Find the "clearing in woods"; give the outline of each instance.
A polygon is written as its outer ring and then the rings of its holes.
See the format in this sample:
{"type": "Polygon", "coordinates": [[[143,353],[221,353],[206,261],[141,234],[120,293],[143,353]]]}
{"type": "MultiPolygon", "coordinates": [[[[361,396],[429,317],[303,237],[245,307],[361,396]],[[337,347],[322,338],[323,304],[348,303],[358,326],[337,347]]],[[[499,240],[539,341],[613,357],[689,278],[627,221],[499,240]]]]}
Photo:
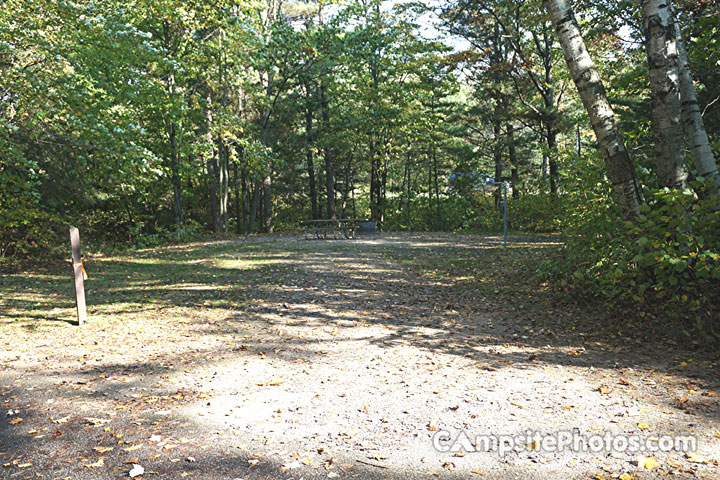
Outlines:
{"type": "Polygon", "coordinates": [[[52,265],[35,271],[0,276],[0,476],[4,478],[122,478],[144,469],[138,478],[257,479],[343,478],[656,478],[674,473],[673,478],[719,478],[718,355],[684,350],[636,312],[619,319],[577,302],[561,303],[534,281],[533,270],[553,239],[517,238],[505,252],[499,238],[442,234],[391,234],[350,241],[308,241],[278,236],[191,244],[88,259],[88,323],[80,328],[70,324],[75,314],[69,265],[52,265]],[[697,440],[697,452],[638,453],[627,451],[546,451],[533,439],[505,453],[464,451],[436,452],[432,438],[444,430],[475,435],[518,435],[530,430],[542,438],[566,432],[586,438],[596,435],[660,438],[665,435],[693,435],[697,440]]]}

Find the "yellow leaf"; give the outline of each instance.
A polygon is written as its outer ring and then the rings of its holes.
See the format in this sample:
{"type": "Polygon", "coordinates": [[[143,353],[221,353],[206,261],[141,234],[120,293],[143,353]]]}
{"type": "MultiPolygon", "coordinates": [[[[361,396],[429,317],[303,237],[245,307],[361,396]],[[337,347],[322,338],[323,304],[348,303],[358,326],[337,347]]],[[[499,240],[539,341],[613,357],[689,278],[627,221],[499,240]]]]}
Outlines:
{"type": "Polygon", "coordinates": [[[635,476],[628,473],[623,473],[623,474],[619,476],[619,480],[634,480],[635,478],[635,476]]]}
{"type": "Polygon", "coordinates": [[[301,460],[302,463],[306,465],[310,465],[312,462],[312,460],[308,458],[301,460]]]}
{"type": "Polygon", "coordinates": [[[685,455],[689,462],[694,463],[707,464],[708,462],[706,458],[702,456],[697,453],[686,453],[686,455],[685,455]]]}
{"type": "Polygon", "coordinates": [[[720,438],[720,432],[715,432],[715,436],[716,438],[720,438]]]}
{"type": "Polygon", "coordinates": [[[540,443],[537,439],[527,445],[528,450],[532,451],[539,450],[540,448],[540,443]]]}
{"type": "Polygon", "coordinates": [[[606,479],[603,475],[599,474],[593,477],[594,480],[606,480],[606,479]]]}
{"type": "Polygon", "coordinates": [[[650,470],[654,470],[660,467],[659,462],[652,457],[648,457],[640,456],[637,461],[638,467],[643,468],[650,470]]]}
{"type": "Polygon", "coordinates": [[[104,447],[98,446],[100,447],[93,447],[93,451],[94,450],[100,453],[105,453],[113,450],[115,448],[113,447],[104,447]]]}
{"type": "Polygon", "coordinates": [[[124,448],[123,450],[127,452],[134,451],[140,449],[144,444],[141,443],[130,447],[124,448]]]}
{"type": "Polygon", "coordinates": [[[643,422],[641,422],[637,424],[637,428],[642,430],[646,430],[650,428],[649,425],[643,422]]]}
{"type": "Polygon", "coordinates": [[[98,461],[92,464],[85,465],[85,467],[90,468],[95,468],[104,466],[104,458],[100,458],[98,461]]]}
{"type": "Polygon", "coordinates": [[[476,470],[472,470],[471,473],[483,476],[487,475],[484,472],[476,470]]]}
{"type": "Polygon", "coordinates": [[[23,421],[23,418],[18,417],[14,419],[10,421],[9,420],[9,424],[14,425],[19,423],[23,421]]]}
{"type": "Polygon", "coordinates": [[[32,466],[32,463],[22,463],[24,464],[19,464],[18,467],[21,468],[26,468],[32,466]]]}

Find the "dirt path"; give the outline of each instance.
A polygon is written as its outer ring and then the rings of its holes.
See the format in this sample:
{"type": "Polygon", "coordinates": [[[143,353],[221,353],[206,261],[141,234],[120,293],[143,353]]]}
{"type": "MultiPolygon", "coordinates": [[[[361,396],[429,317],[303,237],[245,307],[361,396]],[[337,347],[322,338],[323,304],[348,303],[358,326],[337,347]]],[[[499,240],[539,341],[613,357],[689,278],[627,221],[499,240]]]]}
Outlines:
{"type": "MultiPolygon", "coordinates": [[[[116,257],[98,257],[88,262],[91,322],[80,330],[64,321],[72,316],[66,272],[47,271],[0,277],[0,406],[0,478],[127,478],[134,463],[146,471],[138,478],[259,479],[341,478],[663,478],[720,478],[720,407],[718,403],[718,358],[698,357],[673,345],[673,340],[633,331],[621,332],[601,314],[558,304],[529,280],[528,261],[543,254],[547,241],[521,239],[506,254],[496,238],[431,234],[383,236],[353,241],[304,241],[285,236],[187,245],[116,257]],[[577,442],[636,437],[665,440],[664,436],[693,436],[698,446],[691,452],[637,453],[621,448],[586,453],[568,448],[554,452],[547,438],[557,436],[577,442]],[[460,451],[437,451],[450,446],[443,435],[502,435],[504,452],[473,452],[473,442],[459,442],[460,451]],[[534,434],[509,448],[509,439],[529,431],[534,434]]],[[[639,314],[628,322],[640,324],[639,314]]]]}

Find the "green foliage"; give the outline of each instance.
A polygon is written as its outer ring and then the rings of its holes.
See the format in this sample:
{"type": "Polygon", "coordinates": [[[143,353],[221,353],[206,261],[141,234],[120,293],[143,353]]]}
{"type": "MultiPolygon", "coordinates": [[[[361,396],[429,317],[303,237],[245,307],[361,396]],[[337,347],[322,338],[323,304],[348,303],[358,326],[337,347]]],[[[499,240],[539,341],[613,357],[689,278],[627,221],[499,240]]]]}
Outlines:
{"type": "Polygon", "coordinates": [[[555,195],[548,193],[538,193],[540,194],[524,195],[517,199],[509,200],[509,208],[510,228],[524,232],[541,233],[555,233],[566,229],[568,201],[567,194],[555,195]]]}
{"type": "Polygon", "coordinates": [[[693,189],[677,190],[664,189],[646,192],[647,204],[642,206],[641,215],[633,222],[623,221],[615,207],[609,201],[607,188],[602,182],[590,187],[598,179],[586,174],[586,195],[571,207],[569,232],[566,243],[557,256],[543,265],[540,274],[553,279],[560,288],[578,288],[602,298],[611,306],[638,310],[642,315],[653,314],[675,318],[686,331],[695,330],[709,337],[718,337],[720,333],[717,321],[720,297],[717,292],[720,285],[720,196],[710,193],[702,178],[692,184],[693,189]]]}

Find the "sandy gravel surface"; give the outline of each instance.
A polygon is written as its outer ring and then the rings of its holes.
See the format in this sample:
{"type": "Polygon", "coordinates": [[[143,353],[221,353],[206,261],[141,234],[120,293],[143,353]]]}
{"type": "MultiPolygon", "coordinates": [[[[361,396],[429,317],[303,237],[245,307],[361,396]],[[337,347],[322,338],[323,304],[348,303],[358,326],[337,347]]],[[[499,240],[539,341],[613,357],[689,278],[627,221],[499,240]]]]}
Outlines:
{"type": "Polygon", "coordinates": [[[609,328],[605,313],[557,304],[533,284],[516,259],[539,254],[554,240],[518,238],[508,254],[499,250],[499,238],[434,234],[406,235],[395,234],[348,241],[305,241],[295,236],[218,241],[89,260],[90,323],[81,329],[64,321],[72,316],[64,275],[50,271],[0,277],[0,478],[128,478],[133,465],[141,465],[145,473],[135,478],[262,479],[339,478],[562,478],[581,479],[720,478],[720,413],[717,356],[680,349],[676,341],[609,328]],[[698,442],[693,452],[632,452],[626,449],[552,451],[548,438],[560,436],[579,442],[610,438],[639,438],[655,444],[666,436],[691,436],[698,442]],[[534,434],[502,452],[474,452],[476,436],[501,436],[503,442],[528,432],[534,434]],[[467,275],[485,266],[496,274],[467,275]],[[445,435],[462,440],[452,451],[445,435]],[[508,274],[528,282],[509,285],[508,274]]]}

